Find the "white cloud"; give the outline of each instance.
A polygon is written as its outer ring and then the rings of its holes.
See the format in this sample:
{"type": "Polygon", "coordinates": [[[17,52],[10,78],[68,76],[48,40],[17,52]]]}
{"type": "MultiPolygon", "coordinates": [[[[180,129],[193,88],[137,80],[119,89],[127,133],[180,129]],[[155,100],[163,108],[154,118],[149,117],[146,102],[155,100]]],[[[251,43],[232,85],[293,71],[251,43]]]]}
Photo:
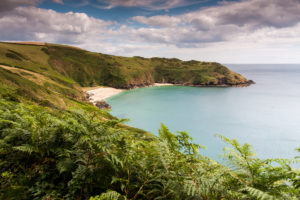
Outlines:
{"type": "Polygon", "coordinates": [[[16,8],[8,14],[0,18],[0,25],[1,29],[0,36],[1,40],[37,40],[51,42],[74,43],[72,44],[80,43],[93,38],[97,40],[105,39],[104,35],[110,31],[106,28],[112,23],[97,19],[88,16],[84,13],[75,13],[71,12],[65,13],[59,13],[52,10],[49,10],[32,7],[19,7],[16,8]]]}
{"type": "MultiPolygon", "coordinates": [[[[238,2],[224,2],[220,5],[207,8],[185,14],[174,16],[169,16],[165,15],[148,17],[140,16],[133,17],[132,20],[151,27],[134,28],[131,31],[129,26],[124,31],[137,41],[144,43],[161,45],[163,50],[159,51],[161,56],[175,57],[178,56],[184,59],[191,59],[195,58],[207,60],[217,60],[221,62],[250,62],[254,63],[263,62],[300,62],[296,52],[300,52],[300,0],[271,0],[267,1],[263,0],[245,0],[238,2]]],[[[147,56],[154,54],[145,50],[147,56]]]]}
{"type": "Polygon", "coordinates": [[[182,16],[186,21],[198,27],[199,29],[214,26],[220,26],[224,25],[233,24],[241,27],[247,25],[247,26],[256,27],[266,26],[283,27],[290,26],[294,25],[300,21],[300,0],[245,0],[240,2],[226,2],[218,6],[211,7],[206,9],[194,12],[189,13],[182,16]]]}
{"type": "Polygon", "coordinates": [[[181,19],[177,17],[173,17],[165,15],[161,16],[153,16],[148,18],[143,16],[136,16],[131,19],[138,22],[140,22],[139,23],[151,26],[155,26],[166,27],[178,26],[182,21],[181,19]]]}
{"type": "Polygon", "coordinates": [[[244,0],[246,1],[236,2],[224,3],[219,6],[216,6],[177,16],[169,16],[165,15],[148,17],[140,16],[133,17],[132,20],[150,26],[160,26],[156,28],[149,28],[149,32],[144,30],[146,29],[141,27],[139,36],[151,41],[152,42],[161,42],[172,43],[178,46],[185,46],[191,44],[202,45],[202,43],[211,42],[224,41],[233,39],[242,33],[251,33],[256,30],[262,29],[266,27],[274,27],[278,29],[286,27],[292,27],[300,21],[300,0],[271,0],[267,1],[263,0],[244,0]],[[158,34],[162,37],[160,38],[150,36],[154,36],[158,34]],[[166,36],[170,40],[165,40],[166,36]]]}
{"type": "Polygon", "coordinates": [[[12,10],[0,16],[0,40],[19,41],[41,41],[76,45],[86,49],[105,53],[129,56],[138,55],[148,57],[154,56],[177,57],[184,59],[194,59],[223,62],[249,62],[253,63],[272,62],[300,62],[299,54],[300,50],[300,0],[285,0],[285,5],[279,0],[269,0],[270,4],[265,3],[265,0],[246,0],[239,2],[226,2],[218,6],[211,7],[180,15],[171,16],[165,15],[151,16],[153,17],[138,16],[131,18],[129,23],[120,24],[91,17],[84,13],[61,13],[51,10],[29,7],[38,1],[24,0],[26,7],[10,6],[12,10]],[[132,21],[143,24],[143,26],[132,25],[132,21]]]}

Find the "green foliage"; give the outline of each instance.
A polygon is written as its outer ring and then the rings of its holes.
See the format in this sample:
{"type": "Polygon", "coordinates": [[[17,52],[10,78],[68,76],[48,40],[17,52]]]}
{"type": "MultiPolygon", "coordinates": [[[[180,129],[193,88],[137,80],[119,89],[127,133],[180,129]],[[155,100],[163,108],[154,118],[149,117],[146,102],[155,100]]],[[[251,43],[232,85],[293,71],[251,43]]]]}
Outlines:
{"type": "Polygon", "coordinates": [[[242,146],[235,141],[219,136],[226,142],[231,144],[234,149],[225,152],[225,157],[230,164],[229,168],[199,154],[198,149],[202,147],[193,143],[191,137],[185,132],[171,133],[166,126],[162,124],[158,137],[153,136],[132,128],[127,128],[116,118],[102,120],[102,111],[94,109],[66,111],[19,103],[2,99],[0,103],[0,199],[100,199],[104,200],[147,199],[212,199],[299,199],[299,171],[290,167],[290,162],[284,159],[262,160],[256,158],[247,144],[242,146]],[[272,165],[273,161],[280,165],[272,165]]]}
{"type": "Polygon", "coordinates": [[[122,137],[123,131],[116,127],[119,121],[115,120],[105,121],[101,120],[93,113],[87,113],[75,111],[69,112],[52,111],[41,107],[21,105],[0,101],[0,161],[1,175],[7,178],[1,182],[1,199],[14,199],[17,191],[21,190],[24,194],[23,199],[39,199],[56,198],[73,199],[76,197],[87,199],[93,192],[104,191],[103,185],[99,184],[109,183],[109,179],[106,175],[113,171],[118,167],[122,166],[122,163],[114,153],[117,148],[118,140],[122,137]]]}
{"type": "Polygon", "coordinates": [[[247,191],[251,197],[252,197],[256,199],[263,200],[272,200],[279,199],[272,196],[267,193],[257,189],[249,187],[248,187],[243,190],[246,191],[247,191]]]}
{"type": "Polygon", "coordinates": [[[109,190],[107,192],[103,193],[99,196],[92,197],[91,196],[89,200],[127,200],[126,196],[121,195],[117,192],[109,190]]]}
{"type": "Polygon", "coordinates": [[[297,180],[299,176],[299,170],[293,170],[290,165],[292,163],[298,160],[284,159],[261,159],[257,158],[252,150],[250,145],[246,143],[242,146],[235,140],[231,140],[223,136],[219,135],[220,138],[225,142],[229,144],[234,148],[230,149],[225,147],[225,151],[224,158],[227,160],[228,164],[233,170],[231,173],[233,177],[235,177],[239,184],[243,185],[245,188],[240,189],[244,196],[255,197],[258,199],[293,199],[299,198],[300,191],[295,188],[291,188],[290,185],[294,185],[297,180]]]}
{"type": "Polygon", "coordinates": [[[159,131],[159,136],[163,142],[164,141],[167,142],[169,148],[173,150],[174,151],[181,151],[188,155],[197,155],[199,149],[204,147],[200,145],[192,143],[193,139],[193,138],[189,136],[187,132],[184,131],[178,132],[178,135],[176,135],[170,132],[167,127],[163,124],[161,124],[161,128],[159,131]]]}

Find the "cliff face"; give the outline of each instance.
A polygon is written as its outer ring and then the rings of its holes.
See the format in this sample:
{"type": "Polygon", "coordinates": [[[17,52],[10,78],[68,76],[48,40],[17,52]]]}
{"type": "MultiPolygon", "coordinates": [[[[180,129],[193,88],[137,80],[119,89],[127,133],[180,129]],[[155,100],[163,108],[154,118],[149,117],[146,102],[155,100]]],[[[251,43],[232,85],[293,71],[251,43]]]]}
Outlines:
{"type": "Polygon", "coordinates": [[[9,65],[28,70],[45,75],[58,82],[77,83],[81,86],[86,86],[101,85],[119,88],[131,88],[151,85],[156,82],[164,83],[164,82],[182,85],[203,86],[243,86],[253,83],[242,76],[217,63],[210,62],[188,61],[182,61],[178,59],[154,58],[147,59],[140,57],[126,57],[114,56],[90,52],[80,49],[68,46],[51,44],[37,45],[31,45],[4,43],[0,43],[0,55],[1,63],[5,65],[9,65]]]}

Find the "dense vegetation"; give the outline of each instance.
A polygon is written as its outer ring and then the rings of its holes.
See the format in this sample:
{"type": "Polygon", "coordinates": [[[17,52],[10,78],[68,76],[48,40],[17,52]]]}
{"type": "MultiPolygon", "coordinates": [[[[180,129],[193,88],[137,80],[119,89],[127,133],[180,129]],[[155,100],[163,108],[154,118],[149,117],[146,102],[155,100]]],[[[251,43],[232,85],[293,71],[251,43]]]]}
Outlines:
{"type": "Polygon", "coordinates": [[[163,124],[159,132],[159,138],[135,129],[124,127],[118,119],[102,120],[101,116],[103,111],[97,109],[65,111],[51,109],[33,105],[26,105],[4,100],[0,100],[0,107],[0,199],[88,199],[94,195],[93,199],[184,199],[214,200],[219,199],[300,199],[300,177],[299,170],[292,169],[290,165],[291,161],[282,159],[269,159],[263,160],[255,157],[248,143],[242,146],[235,141],[219,136],[226,142],[232,145],[233,149],[226,150],[224,157],[228,162],[227,167],[205,157],[198,153],[199,145],[193,144],[191,139],[185,131],[173,135],[163,124]]]}
{"type": "MultiPolygon", "coordinates": [[[[139,129],[125,126],[121,120],[111,116],[107,110],[101,110],[86,101],[80,86],[97,84],[117,86],[140,84],[140,80],[155,81],[179,81],[198,73],[200,77],[213,81],[225,76],[238,76],[244,78],[215,63],[185,62],[174,59],[166,59],[158,58],[146,59],[138,57],[126,58],[93,53],[78,49],[57,45],[40,46],[0,43],[0,61],[4,66],[0,66],[0,199],[8,200],[45,199],[89,199],[93,200],[152,199],[184,199],[197,200],[240,199],[244,200],[257,199],[300,199],[300,171],[292,167],[297,160],[279,159],[258,159],[248,144],[240,145],[237,141],[221,136],[217,136],[232,147],[224,150],[225,166],[200,154],[202,146],[193,143],[192,138],[185,132],[172,133],[163,124],[157,136],[139,129]]],[[[199,76],[193,76],[195,81],[199,76]]],[[[231,81],[238,81],[234,77],[231,81]]]]}

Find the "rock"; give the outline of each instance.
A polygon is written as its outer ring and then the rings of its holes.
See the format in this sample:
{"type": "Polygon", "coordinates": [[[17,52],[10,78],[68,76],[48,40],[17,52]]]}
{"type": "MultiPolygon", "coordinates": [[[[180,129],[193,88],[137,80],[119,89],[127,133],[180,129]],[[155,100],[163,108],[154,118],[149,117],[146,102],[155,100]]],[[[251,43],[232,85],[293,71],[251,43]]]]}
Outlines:
{"type": "Polygon", "coordinates": [[[95,102],[95,106],[96,106],[101,109],[111,109],[111,106],[103,100],[99,101],[97,101],[95,102]]]}
{"type": "Polygon", "coordinates": [[[252,80],[248,80],[248,84],[250,85],[253,84],[257,84],[252,80]]]}
{"type": "Polygon", "coordinates": [[[88,93],[86,93],[86,99],[90,99],[91,95],[88,93]]]}

